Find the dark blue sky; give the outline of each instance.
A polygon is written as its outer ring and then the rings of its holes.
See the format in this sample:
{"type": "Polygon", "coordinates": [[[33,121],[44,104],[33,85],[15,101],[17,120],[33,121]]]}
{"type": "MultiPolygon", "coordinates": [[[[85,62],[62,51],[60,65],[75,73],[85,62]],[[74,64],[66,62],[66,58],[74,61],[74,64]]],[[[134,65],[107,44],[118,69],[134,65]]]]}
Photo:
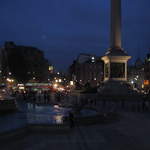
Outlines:
{"type": "MultiPolygon", "coordinates": [[[[4,45],[4,41],[14,41],[18,45],[29,45],[37,47],[45,51],[46,57],[54,63],[58,69],[66,69],[68,65],[73,61],[80,52],[96,54],[97,56],[103,55],[109,46],[109,24],[110,0],[0,0],[0,45],[4,45]]],[[[133,57],[132,60],[134,61],[136,57],[141,56],[142,59],[147,53],[150,46],[150,0],[122,0],[123,10],[123,48],[133,57]]]]}

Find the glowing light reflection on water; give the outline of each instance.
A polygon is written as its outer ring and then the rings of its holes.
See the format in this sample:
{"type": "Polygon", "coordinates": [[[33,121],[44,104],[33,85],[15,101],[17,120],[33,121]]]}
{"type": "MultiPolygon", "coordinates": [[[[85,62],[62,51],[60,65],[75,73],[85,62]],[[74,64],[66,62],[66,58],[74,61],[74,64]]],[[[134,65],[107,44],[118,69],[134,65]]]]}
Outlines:
{"type": "Polygon", "coordinates": [[[32,107],[33,106],[28,107],[27,114],[27,119],[29,123],[34,124],[62,124],[63,122],[63,117],[67,115],[69,110],[71,109],[59,107],[59,105],[49,106],[40,106],[33,104],[36,106],[32,107]]]}

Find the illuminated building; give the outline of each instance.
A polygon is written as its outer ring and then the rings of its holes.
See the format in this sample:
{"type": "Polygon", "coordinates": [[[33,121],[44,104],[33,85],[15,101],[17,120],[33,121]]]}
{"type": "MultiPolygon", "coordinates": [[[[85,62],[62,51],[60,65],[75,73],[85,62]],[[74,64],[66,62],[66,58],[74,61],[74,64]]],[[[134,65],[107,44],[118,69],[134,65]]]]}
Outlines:
{"type": "Polygon", "coordinates": [[[140,89],[144,86],[142,86],[144,81],[144,63],[139,57],[135,62],[135,64],[133,65],[128,66],[128,79],[129,83],[131,83],[134,88],[140,89]]]}
{"type": "Polygon", "coordinates": [[[103,63],[100,58],[101,57],[93,56],[95,55],[85,54],[80,54],[77,58],[69,68],[70,78],[70,80],[77,82],[78,82],[83,85],[87,84],[85,83],[90,83],[91,85],[96,86],[101,82],[103,81],[103,63]]]}
{"type": "Polygon", "coordinates": [[[145,78],[144,83],[144,87],[148,89],[149,91],[150,89],[150,54],[147,54],[147,56],[145,60],[144,71],[144,80],[145,78]]]}

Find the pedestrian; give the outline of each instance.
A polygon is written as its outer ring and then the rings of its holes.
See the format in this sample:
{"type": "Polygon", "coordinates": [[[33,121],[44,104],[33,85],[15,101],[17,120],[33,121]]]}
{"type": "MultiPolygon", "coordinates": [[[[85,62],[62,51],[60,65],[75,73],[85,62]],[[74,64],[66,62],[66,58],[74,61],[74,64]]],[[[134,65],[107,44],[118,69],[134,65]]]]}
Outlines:
{"type": "Polygon", "coordinates": [[[70,128],[74,128],[75,124],[74,123],[74,116],[72,112],[69,112],[69,122],[70,128]]]}
{"type": "Polygon", "coordinates": [[[146,105],[145,104],[145,100],[143,100],[142,103],[142,110],[145,111],[146,105]]]}
{"type": "Polygon", "coordinates": [[[149,101],[147,99],[145,102],[145,110],[148,111],[149,109],[149,101]]]}
{"type": "Polygon", "coordinates": [[[43,93],[44,101],[45,104],[47,100],[47,95],[45,94],[47,94],[45,90],[43,93]]]}

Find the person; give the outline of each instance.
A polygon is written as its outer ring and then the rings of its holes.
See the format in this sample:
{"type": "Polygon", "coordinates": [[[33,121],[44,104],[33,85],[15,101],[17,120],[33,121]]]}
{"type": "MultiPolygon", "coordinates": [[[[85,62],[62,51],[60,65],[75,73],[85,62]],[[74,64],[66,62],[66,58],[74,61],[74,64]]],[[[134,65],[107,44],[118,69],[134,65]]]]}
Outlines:
{"type": "Polygon", "coordinates": [[[44,103],[47,103],[47,92],[45,91],[43,91],[44,101],[44,103]]]}
{"type": "Polygon", "coordinates": [[[74,116],[72,112],[69,112],[69,120],[70,128],[74,128],[75,124],[74,126],[74,116]]]}
{"type": "Polygon", "coordinates": [[[142,111],[145,111],[145,101],[142,101],[142,111]]]}

